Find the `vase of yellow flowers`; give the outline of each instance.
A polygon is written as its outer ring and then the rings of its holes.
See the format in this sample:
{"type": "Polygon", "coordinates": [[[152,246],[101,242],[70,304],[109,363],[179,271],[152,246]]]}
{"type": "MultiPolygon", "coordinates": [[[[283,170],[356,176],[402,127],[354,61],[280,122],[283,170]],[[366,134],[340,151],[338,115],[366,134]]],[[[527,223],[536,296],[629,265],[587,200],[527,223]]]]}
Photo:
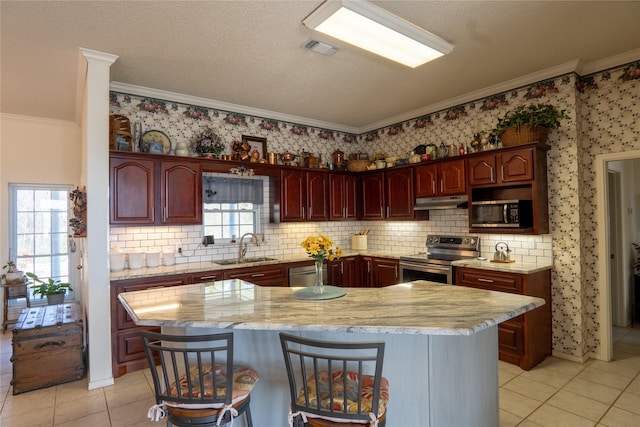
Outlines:
{"type": "Polygon", "coordinates": [[[313,294],[320,294],[324,293],[323,274],[323,264],[325,259],[332,260],[342,257],[342,250],[338,247],[333,248],[333,242],[329,237],[323,234],[319,234],[318,236],[309,236],[303,241],[301,245],[315,262],[316,279],[313,290],[313,294]]]}

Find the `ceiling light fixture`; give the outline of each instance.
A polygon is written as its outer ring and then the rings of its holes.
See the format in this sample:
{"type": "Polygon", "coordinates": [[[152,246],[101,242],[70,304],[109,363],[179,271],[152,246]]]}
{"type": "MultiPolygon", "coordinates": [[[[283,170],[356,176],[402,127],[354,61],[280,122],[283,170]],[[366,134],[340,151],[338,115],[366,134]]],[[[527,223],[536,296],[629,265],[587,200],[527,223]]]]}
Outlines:
{"type": "Polygon", "coordinates": [[[452,45],[439,37],[377,6],[362,0],[345,0],[335,1],[329,0],[321,5],[301,22],[307,27],[316,30],[376,54],[410,67],[414,68],[448,53],[453,49],[452,45]]]}

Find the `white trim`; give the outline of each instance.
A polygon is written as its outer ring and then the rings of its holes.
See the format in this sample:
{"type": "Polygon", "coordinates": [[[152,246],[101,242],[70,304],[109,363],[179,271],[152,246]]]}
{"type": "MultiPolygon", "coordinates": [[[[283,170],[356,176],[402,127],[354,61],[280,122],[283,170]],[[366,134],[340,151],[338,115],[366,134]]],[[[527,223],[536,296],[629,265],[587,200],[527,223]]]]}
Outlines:
{"type": "Polygon", "coordinates": [[[626,52],[610,57],[588,63],[576,70],[581,75],[587,75],[633,62],[640,60],[640,48],[626,52]]]}
{"type": "Polygon", "coordinates": [[[114,380],[115,379],[111,378],[110,379],[106,379],[98,381],[89,382],[87,388],[88,390],[92,390],[114,385],[114,380]]]}
{"type": "Polygon", "coordinates": [[[567,360],[578,363],[583,364],[587,361],[588,361],[590,357],[596,358],[592,353],[591,355],[575,356],[557,351],[552,351],[552,356],[555,357],[562,359],[567,360]]]}
{"type": "Polygon", "coordinates": [[[301,124],[324,129],[330,129],[347,133],[360,134],[360,128],[322,121],[289,114],[277,112],[235,104],[163,90],[127,84],[114,81],[110,83],[110,90],[140,96],[154,98],[181,103],[189,105],[194,105],[231,112],[239,113],[262,118],[267,118],[290,123],[301,124]]]}
{"type": "Polygon", "coordinates": [[[613,354],[611,299],[610,266],[609,259],[606,254],[610,253],[609,241],[606,236],[606,222],[608,193],[607,178],[607,162],[612,161],[634,159],[640,157],[640,150],[624,152],[601,154],[595,156],[594,161],[596,196],[596,238],[597,242],[596,253],[599,253],[596,269],[599,273],[599,278],[596,286],[600,294],[599,302],[600,310],[597,317],[600,325],[599,337],[601,344],[601,351],[599,355],[594,353],[593,357],[601,360],[608,361],[612,360],[613,354]]]}
{"type": "Polygon", "coordinates": [[[76,128],[79,128],[79,124],[73,121],[56,119],[34,116],[28,116],[9,113],[0,113],[0,120],[8,120],[23,121],[31,123],[36,122],[47,124],[53,124],[59,126],[67,126],[76,128]]]}

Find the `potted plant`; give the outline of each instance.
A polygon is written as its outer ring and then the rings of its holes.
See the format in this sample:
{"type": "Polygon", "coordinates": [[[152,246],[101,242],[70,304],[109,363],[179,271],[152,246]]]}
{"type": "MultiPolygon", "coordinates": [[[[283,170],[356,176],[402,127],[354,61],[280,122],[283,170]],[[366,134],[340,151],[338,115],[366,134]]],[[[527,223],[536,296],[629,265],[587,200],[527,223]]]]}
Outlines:
{"type": "Polygon", "coordinates": [[[565,113],[566,110],[559,110],[554,106],[547,104],[533,104],[520,106],[511,111],[507,112],[502,118],[499,118],[493,133],[499,137],[505,147],[524,144],[534,142],[546,142],[550,130],[558,128],[562,120],[570,118],[565,113]]]}
{"type": "Polygon", "coordinates": [[[60,304],[64,302],[64,297],[67,290],[73,290],[69,283],[65,283],[60,281],[49,278],[46,281],[39,278],[36,274],[29,272],[25,274],[35,282],[31,287],[34,296],[39,295],[41,299],[46,296],[48,305],[60,304]]]}
{"type": "Polygon", "coordinates": [[[217,157],[221,154],[225,147],[220,136],[210,127],[206,126],[200,134],[195,139],[193,145],[193,151],[201,156],[208,157],[217,157]]]}
{"type": "Polygon", "coordinates": [[[24,277],[22,271],[18,270],[15,264],[11,259],[2,267],[1,281],[9,285],[13,283],[22,281],[24,284],[24,277]]]}

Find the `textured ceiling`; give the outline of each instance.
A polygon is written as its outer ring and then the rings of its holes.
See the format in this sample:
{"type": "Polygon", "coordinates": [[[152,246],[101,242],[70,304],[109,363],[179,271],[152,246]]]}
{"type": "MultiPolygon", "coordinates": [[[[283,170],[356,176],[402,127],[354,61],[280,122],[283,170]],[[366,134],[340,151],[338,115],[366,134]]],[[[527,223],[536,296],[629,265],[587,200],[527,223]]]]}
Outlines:
{"type": "Polygon", "coordinates": [[[1,65],[1,112],[75,121],[79,46],[120,56],[111,69],[111,81],[174,92],[318,121],[361,130],[393,118],[504,82],[568,63],[589,64],[640,49],[640,2],[456,1],[374,1],[378,5],[454,43],[453,53],[413,70],[333,40],[307,29],[300,23],[322,0],[308,1],[127,1],[105,2],[83,1],[4,1],[0,2],[1,65]],[[311,36],[341,48],[337,54],[329,58],[300,48],[311,36]]]}

